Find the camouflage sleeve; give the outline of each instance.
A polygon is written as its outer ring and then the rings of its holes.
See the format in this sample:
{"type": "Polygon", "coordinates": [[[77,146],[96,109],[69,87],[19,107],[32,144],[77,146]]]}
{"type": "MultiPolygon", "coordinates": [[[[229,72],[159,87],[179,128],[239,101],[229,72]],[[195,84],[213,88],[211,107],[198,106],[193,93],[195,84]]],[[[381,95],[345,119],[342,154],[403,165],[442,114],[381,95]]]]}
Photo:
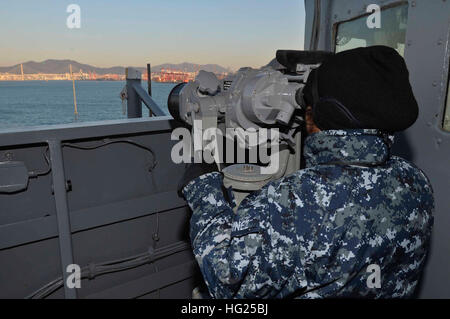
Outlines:
{"type": "Polygon", "coordinates": [[[222,193],[222,176],[217,173],[210,173],[200,177],[190,183],[185,187],[184,192],[187,201],[193,212],[191,220],[191,238],[194,254],[197,260],[211,295],[216,298],[251,298],[274,297],[273,288],[277,286],[275,281],[277,280],[276,260],[268,261],[269,256],[264,248],[263,242],[267,240],[267,232],[261,232],[262,217],[266,212],[268,203],[267,190],[252,193],[235,214],[231,207],[226,201],[222,193]]]}

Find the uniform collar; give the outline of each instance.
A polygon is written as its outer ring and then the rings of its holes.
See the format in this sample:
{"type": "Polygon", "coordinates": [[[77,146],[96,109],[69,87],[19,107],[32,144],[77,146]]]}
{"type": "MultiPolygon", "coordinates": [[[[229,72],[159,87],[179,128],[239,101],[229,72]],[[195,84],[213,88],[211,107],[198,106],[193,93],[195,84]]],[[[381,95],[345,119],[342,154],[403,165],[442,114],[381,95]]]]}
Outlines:
{"type": "Polygon", "coordinates": [[[346,164],[379,165],[384,163],[389,157],[390,153],[390,148],[394,140],[394,137],[378,130],[328,130],[312,134],[305,140],[304,154],[307,167],[318,165],[341,163],[346,164]]]}

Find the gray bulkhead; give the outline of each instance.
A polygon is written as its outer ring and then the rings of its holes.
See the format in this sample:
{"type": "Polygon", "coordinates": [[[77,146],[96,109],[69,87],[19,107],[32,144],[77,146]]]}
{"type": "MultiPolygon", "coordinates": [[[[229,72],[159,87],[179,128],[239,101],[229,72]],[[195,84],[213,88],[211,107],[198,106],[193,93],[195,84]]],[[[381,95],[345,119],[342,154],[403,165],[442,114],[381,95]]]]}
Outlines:
{"type": "Polygon", "coordinates": [[[188,208],[176,191],[178,180],[184,169],[183,165],[173,164],[170,156],[173,143],[170,138],[173,127],[171,116],[29,128],[22,130],[0,131],[0,159],[24,162],[27,168],[44,175],[29,179],[27,190],[0,195],[0,298],[23,298],[62,275],[67,277],[66,266],[73,263],[90,270],[82,281],[80,289],[58,289],[48,298],[190,298],[198,273],[189,244],[188,227],[188,208]],[[142,254],[154,259],[142,265],[131,266],[123,270],[100,274],[101,269],[98,264],[142,254]],[[51,164],[52,170],[47,175],[47,159],[51,164]],[[139,146],[147,147],[151,152],[139,146]]]}

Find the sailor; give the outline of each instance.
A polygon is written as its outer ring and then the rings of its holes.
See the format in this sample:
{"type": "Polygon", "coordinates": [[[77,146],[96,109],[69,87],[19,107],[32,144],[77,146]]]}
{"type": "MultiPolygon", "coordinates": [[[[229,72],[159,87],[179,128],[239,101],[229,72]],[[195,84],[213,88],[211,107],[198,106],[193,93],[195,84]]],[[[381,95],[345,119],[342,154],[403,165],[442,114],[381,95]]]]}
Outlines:
{"type": "Polygon", "coordinates": [[[335,54],[312,73],[304,90],[304,100],[309,104],[306,114],[308,136],[304,146],[305,168],[279,180],[271,182],[259,191],[251,193],[240,205],[235,213],[224,193],[222,176],[213,165],[193,164],[188,168],[179,186],[192,210],[190,233],[194,253],[211,296],[217,298],[325,298],[329,297],[402,298],[412,296],[419,281],[426,257],[432,228],[434,203],[432,187],[424,173],[412,163],[391,154],[394,133],[405,130],[415,122],[418,116],[418,107],[409,82],[409,74],[403,58],[393,49],[382,46],[356,49],[335,54]]]}

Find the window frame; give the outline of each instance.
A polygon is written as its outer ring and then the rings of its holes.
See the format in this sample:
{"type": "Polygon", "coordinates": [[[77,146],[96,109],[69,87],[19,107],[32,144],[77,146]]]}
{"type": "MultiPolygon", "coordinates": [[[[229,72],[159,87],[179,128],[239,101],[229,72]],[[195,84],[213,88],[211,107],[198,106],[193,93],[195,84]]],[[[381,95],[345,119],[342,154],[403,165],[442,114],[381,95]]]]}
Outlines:
{"type": "MultiPolygon", "coordinates": [[[[364,17],[367,17],[373,13],[369,13],[365,12],[365,13],[352,17],[348,19],[338,21],[333,24],[332,31],[332,47],[333,53],[336,53],[336,43],[338,32],[339,25],[349,22],[357,20],[364,17]]],[[[408,0],[400,0],[402,1],[397,1],[380,7],[381,11],[382,12],[386,10],[407,4],[409,8],[410,5],[408,0]]],[[[409,17],[410,11],[408,8],[408,15],[407,20],[409,23],[409,17]]],[[[405,46],[405,53],[406,51],[406,44],[405,46]]],[[[405,41],[406,43],[406,38],[405,41]]]]}

